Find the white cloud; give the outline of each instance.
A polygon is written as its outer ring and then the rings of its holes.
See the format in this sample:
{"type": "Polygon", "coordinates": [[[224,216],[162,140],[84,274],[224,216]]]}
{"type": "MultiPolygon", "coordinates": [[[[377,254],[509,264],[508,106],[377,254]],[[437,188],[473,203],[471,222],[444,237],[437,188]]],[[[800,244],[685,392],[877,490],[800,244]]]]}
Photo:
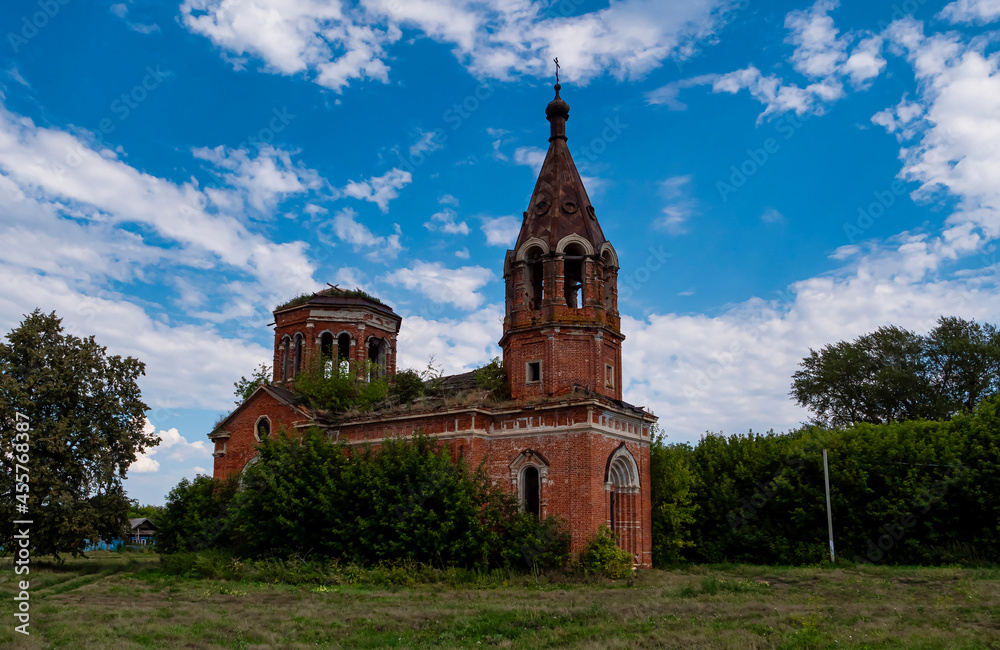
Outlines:
{"type": "Polygon", "coordinates": [[[430,221],[423,223],[424,227],[433,232],[438,231],[450,234],[456,234],[467,235],[470,231],[469,227],[465,221],[456,221],[457,216],[454,210],[445,207],[444,209],[432,215],[430,221]]]}
{"type": "Polygon", "coordinates": [[[345,195],[361,200],[365,200],[376,204],[383,213],[387,213],[389,201],[398,197],[398,191],[410,183],[412,179],[411,172],[394,168],[384,175],[363,181],[351,181],[342,189],[345,195]]]}
{"type": "Polygon", "coordinates": [[[957,0],[944,7],[936,17],[954,23],[986,24],[996,21],[1000,15],[1000,3],[996,0],[957,0]]]}
{"type": "Polygon", "coordinates": [[[271,70],[285,74],[297,74],[309,71],[316,83],[340,92],[353,79],[370,79],[383,82],[388,81],[388,68],[383,61],[386,46],[400,39],[400,30],[392,26],[381,29],[356,20],[351,9],[345,11],[341,2],[324,2],[320,0],[185,0],[180,9],[184,25],[193,32],[205,36],[218,46],[238,55],[250,54],[262,58],[271,70]]]}
{"type": "Polygon", "coordinates": [[[483,218],[483,225],[480,227],[486,236],[488,245],[509,247],[513,246],[520,231],[521,222],[513,216],[503,216],[495,218],[483,218]]]}
{"type": "Polygon", "coordinates": [[[661,184],[660,191],[667,201],[667,205],[662,209],[663,215],[655,224],[664,229],[671,235],[681,235],[687,232],[686,224],[690,217],[695,216],[699,211],[699,204],[697,200],[691,197],[691,175],[682,175],[666,179],[661,184]]]}
{"type": "Polygon", "coordinates": [[[514,160],[517,164],[531,167],[536,176],[540,171],[546,155],[546,150],[532,146],[525,146],[516,148],[514,155],[514,160]]]}
{"type": "Polygon", "coordinates": [[[761,220],[765,223],[770,224],[785,223],[785,217],[777,210],[773,208],[768,208],[761,214],[761,220]]]}
{"type": "Polygon", "coordinates": [[[147,417],[144,426],[144,433],[148,435],[155,434],[159,444],[148,448],[139,453],[136,459],[128,469],[129,473],[156,473],[159,469],[161,463],[152,456],[169,451],[168,460],[182,462],[196,458],[203,459],[210,454],[210,449],[203,439],[191,443],[174,428],[158,431],[147,417]]]}
{"type": "MultiPolygon", "coordinates": [[[[792,111],[799,115],[824,112],[827,106],[845,96],[844,81],[850,81],[854,86],[862,87],[880,74],[887,64],[881,54],[882,38],[867,32],[840,34],[829,14],[839,4],[833,0],[819,0],[808,10],[790,12],[786,17],[785,25],[790,33],[787,40],[796,47],[790,58],[794,68],[809,81],[805,86],[787,82],[777,75],[764,75],[755,65],[722,75],[706,75],[688,82],[712,83],[713,92],[737,93],[744,89],[765,106],[765,110],[758,116],[758,124],[766,117],[792,111]],[[851,42],[858,41],[852,50],[851,42]]],[[[670,99],[668,90],[664,90],[666,99],[670,99]]]]}
{"type": "Polygon", "coordinates": [[[984,298],[996,291],[996,277],[984,273],[969,277],[939,278],[942,242],[900,237],[894,245],[873,251],[832,275],[816,277],[793,284],[785,293],[771,300],[751,299],[714,316],[669,314],[650,316],[643,320],[623,316],[622,328],[627,337],[623,351],[626,401],[650,405],[661,417],[661,426],[673,441],[693,441],[706,431],[788,430],[809,416],[788,397],[792,375],[811,348],[852,338],[888,323],[926,332],[942,314],[996,322],[1000,309],[994,300],[984,298]]]}
{"type": "Polygon", "coordinates": [[[398,367],[422,370],[427,366],[430,357],[434,356],[434,363],[442,368],[447,375],[471,370],[484,364],[502,353],[496,343],[502,327],[503,305],[488,305],[459,319],[432,319],[411,315],[406,317],[405,324],[398,335],[398,367]]]}
{"type": "Polygon", "coordinates": [[[455,251],[455,256],[461,259],[470,259],[470,254],[467,247],[463,247],[462,249],[455,251]]]}
{"type": "MultiPolygon", "coordinates": [[[[261,213],[269,213],[283,200],[290,196],[318,189],[325,184],[316,171],[299,164],[292,163],[290,153],[265,144],[253,158],[246,149],[233,149],[222,146],[211,148],[196,148],[192,152],[196,157],[210,162],[217,168],[226,172],[221,174],[222,179],[229,185],[237,189],[246,205],[261,213]]],[[[213,190],[207,192],[214,202],[225,210],[239,212],[242,206],[228,193],[213,190]]]]}
{"type": "Polygon", "coordinates": [[[889,323],[926,333],[943,314],[995,323],[999,319],[997,257],[978,259],[1000,235],[1000,100],[1000,54],[988,51],[986,42],[951,33],[926,36],[919,22],[907,18],[891,24],[885,35],[892,48],[905,55],[918,81],[918,92],[872,118],[901,141],[902,179],[921,184],[914,196],[920,201],[958,203],[939,234],[903,233],[880,245],[843,245],[829,256],[844,264],[834,272],[795,283],[776,299],[750,299],[714,316],[653,315],[643,320],[624,317],[625,344],[626,400],[647,403],[670,419],[661,423],[674,440],[695,440],[704,430],[788,429],[809,416],[787,397],[792,375],[809,349],[852,338],[889,323]]]}
{"type": "Polygon", "coordinates": [[[411,159],[418,157],[430,152],[443,148],[443,143],[438,141],[443,133],[439,131],[426,132],[418,129],[418,138],[409,148],[409,155],[411,159]]]}
{"type": "Polygon", "coordinates": [[[366,248],[371,249],[367,254],[368,259],[387,261],[396,258],[402,249],[400,242],[400,230],[398,225],[395,226],[396,231],[393,235],[385,236],[377,236],[366,226],[356,219],[356,212],[348,207],[335,214],[333,221],[334,231],[337,237],[353,246],[356,251],[366,248]]]}
{"type": "Polygon", "coordinates": [[[382,280],[394,285],[401,285],[410,290],[418,291],[435,302],[452,305],[462,309],[477,309],[485,299],[477,291],[494,279],[492,271],[480,266],[467,266],[456,269],[445,268],[440,262],[426,262],[417,260],[411,267],[398,269],[384,276],[382,280]]]}
{"type": "Polygon", "coordinates": [[[541,4],[523,0],[502,3],[473,0],[364,0],[356,7],[317,0],[185,0],[181,7],[182,22],[192,32],[203,35],[230,54],[259,56],[270,70],[282,74],[305,74],[319,84],[338,90],[355,80],[388,81],[387,47],[401,39],[401,28],[413,29],[450,47],[461,63],[477,76],[504,79],[523,74],[549,76],[555,55],[564,63],[563,79],[581,82],[609,73],[620,79],[641,77],[670,58],[684,59],[695,53],[698,41],[711,37],[725,19],[733,3],[710,0],[668,3],[651,0],[619,0],[602,9],[568,17],[543,13],[541,4]]]}

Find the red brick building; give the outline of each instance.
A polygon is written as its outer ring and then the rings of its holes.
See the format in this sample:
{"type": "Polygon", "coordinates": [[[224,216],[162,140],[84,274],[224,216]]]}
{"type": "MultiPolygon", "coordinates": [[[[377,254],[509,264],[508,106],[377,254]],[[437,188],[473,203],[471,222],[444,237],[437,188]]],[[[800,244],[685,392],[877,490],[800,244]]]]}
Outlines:
{"type": "Polygon", "coordinates": [[[560,97],[557,83],[555,99],[545,109],[550,125],[549,147],[513,250],[508,250],[502,265],[506,292],[501,349],[513,399],[502,404],[476,398],[471,372],[443,380],[453,394],[466,390],[465,399],[425,399],[408,408],[394,408],[351,417],[328,417],[298,403],[289,388],[300,369],[320,357],[332,363],[371,361],[370,371],[390,377],[395,373],[396,337],[403,319],[374,298],[332,288],[275,310],[274,382],[261,387],[208,435],[215,445],[215,477],[220,478],[243,471],[256,454],[257,442],[281,425],[292,431],[320,425],[332,440],[355,444],[423,433],[447,443],[474,466],[483,461],[493,481],[517,493],[525,509],[540,516],[559,515],[569,524],[573,551],[579,551],[602,522],[619,534],[619,544],[634,554],[639,565],[651,566],[650,438],[655,416],[622,401],[621,332],[617,301],[618,256],[604,235],[567,145],[566,126],[570,108],[560,97]]]}

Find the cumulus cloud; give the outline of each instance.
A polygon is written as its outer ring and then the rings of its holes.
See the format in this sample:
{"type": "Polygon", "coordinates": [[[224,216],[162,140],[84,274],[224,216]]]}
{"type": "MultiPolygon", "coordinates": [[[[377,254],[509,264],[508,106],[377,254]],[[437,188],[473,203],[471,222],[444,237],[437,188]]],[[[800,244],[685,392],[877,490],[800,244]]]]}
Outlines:
{"type": "Polygon", "coordinates": [[[699,85],[711,85],[713,92],[737,93],[745,90],[766,108],[758,117],[758,123],[770,116],[790,112],[800,115],[808,113],[822,114],[828,105],[845,96],[844,83],[849,81],[854,87],[863,87],[882,72],[886,64],[882,54],[883,40],[881,36],[862,31],[841,35],[829,13],[838,7],[836,0],[819,0],[809,8],[791,12],[786,16],[785,25],[789,32],[786,42],[794,46],[790,59],[794,69],[806,79],[805,85],[788,82],[776,74],[765,74],[754,65],[724,74],[705,75],[669,84],[647,94],[647,103],[663,104],[674,110],[682,110],[685,106],[678,98],[679,89],[699,85]]]}
{"type": "Polygon", "coordinates": [[[398,191],[410,183],[412,179],[411,172],[394,168],[381,176],[362,181],[351,181],[342,190],[344,194],[350,197],[375,203],[384,214],[388,211],[388,202],[398,197],[398,191]]]}
{"type": "Polygon", "coordinates": [[[152,457],[155,455],[167,455],[168,460],[181,462],[197,458],[203,459],[211,453],[204,440],[198,440],[192,443],[179,433],[175,427],[157,432],[155,426],[146,417],[144,427],[144,434],[149,435],[154,434],[158,441],[157,445],[147,448],[138,454],[136,459],[130,466],[128,470],[132,474],[154,473],[159,471],[160,462],[152,457]]]}
{"type": "Polygon", "coordinates": [[[438,231],[450,234],[468,235],[470,231],[469,227],[465,221],[458,221],[456,212],[449,208],[445,208],[440,211],[432,215],[429,221],[424,223],[424,227],[433,232],[438,231]]]}
{"type": "Polygon", "coordinates": [[[995,22],[1000,15],[1000,3],[995,0],[957,0],[944,7],[937,17],[950,22],[959,24],[963,23],[984,24],[995,22]]]}
{"type": "Polygon", "coordinates": [[[483,218],[483,222],[481,228],[486,236],[488,245],[508,247],[513,246],[520,231],[521,221],[512,216],[503,216],[495,218],[483,218]]]}
{"type": "Polygon", "coordinates": [[[439,262],[426,262],[417,260],[412,266],[395,270],[382,278],[385,282],[418,291],[433,301],[454,306],[463,309],[477,309],[485,298],[477,291],[494,279],[492,271],[480,266],[467,266],[456,269],[449,269],[439,262]]]}
{"type": "Polygon", "coordinates": [[[503,305],[488,305],[459,318],[447,318],[435,319],[414,315],[406,316],[406,325],[398,334],[398,368],[425,369],[430,358],[447,374],[452,374],[469,371],[484,364],[501,353],[497,344],[502,326],[503,314],[503,305]]]}
{"type": "Polygon", "coordinates": [[[253,157],[247,149],[232,149],[224,146],[195,148],[192,153],[196,157],[209,162],[222,171],[221,178],[239,192],[235,197],[232,193],[210,188],[206,192],[214,203],[224,209],[238,213],[244,204],[260,213],[269,213],[283,200],[290,196],[318,189],[324,184],[317,171],[292,162],[290,153],[265,144],[253,157]]]}
{"type": "Polygon", "coordinates": [[[348,207],[335,214],[333,221],[334,231],[337,237],[353,246],[355,250],[370,249],[366,256],[370,259],[386,261],[395,259],[402,249],[400,242],[401,232],[399,226],[395,225],[396,233],[386,236],[377,236],[366,226],[358,221],[356,212],[348,207]]]}
{"type": "Polygon", "coordinates": [[[552,57],[559,56],[565,66],[564,79],[582,82],[607,73],[619,79],[642,77],[669,58],[685,59],[694,53],[700,41],[710,38],[725,21],[733,2],[713,0],[665,3],[654,0],[618,0],[607,7],[573,16],[560,16],[533,2],[482,3],[475,0],[363,0],[356,6],[312,0],[186,0],[181,6],[182,23],[192,32],[206,37],[243,64],[243,54],[261,59],[268,70],[283,74],[306,74],[315,82],[338,91],[355,80],[388,81],[387,48],[400,40],[403,28],[414,30],[451,48],[460,62],[477,76],[504,79],[523,74],[550,75],[552,57]]]}

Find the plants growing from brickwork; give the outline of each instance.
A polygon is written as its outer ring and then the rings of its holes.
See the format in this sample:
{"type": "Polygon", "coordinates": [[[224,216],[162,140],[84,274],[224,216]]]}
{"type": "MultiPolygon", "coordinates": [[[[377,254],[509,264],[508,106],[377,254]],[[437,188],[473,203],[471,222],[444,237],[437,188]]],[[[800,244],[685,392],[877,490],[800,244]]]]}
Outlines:
{"type": "Polygon", "coordinates": [[[183,540],[212,539],[205,547],[221,548],[247,558],[306,556],[328,558],[365,565],[389,561],[409,561],[433,565],[487,568],[506,567],[538,570],[561,565],[567,558],[570,537],[556,520],[540,521],[519,509],[516,498],[491,483],[482,468],[470,470],[462,458],[454,459],[450,449],[421,436],[412,441],[389,439],[375,447],[352,448],[329,442],[321,431],[314,429],[295,441],[282,434],[262,440],[257,461],[242,474],[243,490],[231,494],[211,487],[212,481],[202,476],[190,485],[183,482],[171,493],[163,523],[168,534],[161,545],[166,552],[185,550],[183,540]],[[196,531],[199,526],[213,533],[207,536],[196,531]]]}
{"type": "Polygon", "coordinates": [[[317,360],[295,376],[292,388],[297,397],[311,408],[337,413],[354,410],[367,411],[373,409],[383,401],[389,393],[389,386],[386,380],[377,376],[376,367],[369,361],[360,369],[356,363],[334,363],[325,357],[317,360]]]}
{"type": "Polygon", "coordinates": [[[417,399],[424,395],[424,382],[420,375],[417,371],[410,369],[404,369],[396,372],[389,386],[389,396],[396,404],[411,404],[417,399]]]}
{"type": "Polygon", "coordinates": [[[489,363],[475,371],[475,379],[478,386],[488,392],[489,398],[497,402],[509,400],[511,396],[510,386],[501,357],[494,357],[489,363]]]}

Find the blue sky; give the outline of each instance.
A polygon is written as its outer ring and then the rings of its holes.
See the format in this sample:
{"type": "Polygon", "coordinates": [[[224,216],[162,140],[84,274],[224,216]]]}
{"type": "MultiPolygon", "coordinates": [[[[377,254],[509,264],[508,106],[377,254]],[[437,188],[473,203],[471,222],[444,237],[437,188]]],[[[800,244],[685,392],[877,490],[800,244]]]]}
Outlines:
{"type": "Polygon", "coordinates": [[[7,332],[35,307],[58,312],[68,329],[147,362],[142,388],[160,443],[132,466],[126,485],[131,497],[158,504],[181,477],[212,470],[207,434],[218,416],[233,407],[232,383],[271,356],[270,309],[288,297],[327,286],[360,287],[383,298],[404,317],[399,343],[400,367],[425,368],[431,355],[447,373],[474,368],[500,353],[503,251],[512,244],[548,142],[544,106],[552,98],[553,58],[559,56],[564,98],[570,103],[569,142],[607,236],[620,254],[626,400],[652,408],[671,441],[694,441],[706,431],[788,430],[807,417],[788,397],[791,374],[808,350],[891,323],[926,332],[942,314],[998,322],[996,239],[1000,236],[1000,90],[997,0],[853,3],[817,2],[430,0],[212,0],[104,2],[85,0],[17,0],[0,8],[0,327],[7,332]]]}

